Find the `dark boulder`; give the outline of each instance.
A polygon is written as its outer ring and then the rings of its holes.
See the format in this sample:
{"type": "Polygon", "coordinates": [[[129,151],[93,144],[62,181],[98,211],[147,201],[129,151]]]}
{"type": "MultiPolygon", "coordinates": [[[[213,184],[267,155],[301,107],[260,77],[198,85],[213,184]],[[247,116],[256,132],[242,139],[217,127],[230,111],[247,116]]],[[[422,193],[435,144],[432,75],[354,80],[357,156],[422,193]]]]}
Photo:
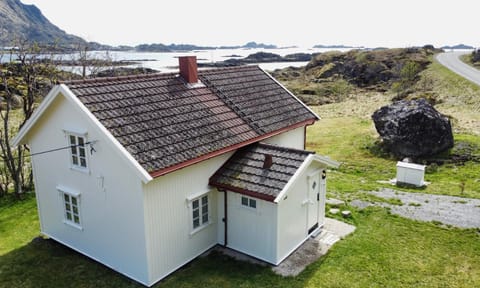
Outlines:
{"type": "Polygon", "coordinates": [[[390,152],[399,157],[418,157],[434,155],[453,147],[454,142],[450,120],[445,116],[440,113],[423,98],[418,100],[402,100],[381,108],[373,113],[372,117],[377,131],[380,135],[386,147],[390,152]]]}

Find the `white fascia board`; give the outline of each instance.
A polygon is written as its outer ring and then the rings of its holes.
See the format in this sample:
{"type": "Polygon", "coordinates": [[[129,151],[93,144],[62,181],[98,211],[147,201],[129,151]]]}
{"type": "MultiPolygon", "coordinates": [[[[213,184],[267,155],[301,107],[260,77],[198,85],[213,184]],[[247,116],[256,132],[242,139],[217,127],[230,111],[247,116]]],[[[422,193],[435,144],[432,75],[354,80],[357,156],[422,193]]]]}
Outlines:
{"type": "Polygon", "coordinates": [[[74,107],[79,108],[88,118],[106,137],[110,141],[114,147],[119,153],[121,157],[129,163],[140,178],[143,183],[147,183],[153,179],[151,175],[141,166],[125,148],[100,122],[88,109],[74,94],[66,85],[62,84],[61,83],[59,92],[62,92],[66,99],[74,103],[74,107]]]}
{"type": "Polygon", "coordinates": [[[289,180],[282,190],[274,200],[274,203],[278,203],[285,195],[290,188],[296,180],[311,163],[313,161],[319,162],[320,163],[326,166],[330,166],[336,168],[340,167],[340,163],[329,158],[328,157],[314,154],[310,154],[304,161],[294,174],[289,180]]]}
{"type": "Polygon", "coordinates": [[[27,121],[17,134],[12,140],[11,144],[15,147],[21,144],[26,144],[25,137],[37,121],[43,114],[53,101],[58,95],[60,90],[60,85],[55,85],[50,91],[45,98],[37,108],[32,115],[27,121]]]}
{"type": "Polygon", "coordinates": [[[314,160],[327,166],[329,166],[335,168],[339,168],[339,167],[341,163],[334,160],[326,156],[315,154],[310,155],[313,156],[314,160]]]}
{"type": "Polygon", "coordinates": [[[294,174],[289,180],[282,190],[274,200],[274,203],[277,203],[283,198],[287,191],[288,191],[295,181],[303,171],[305,169],[309,166],[312,160],[312,157],[313,153],[306,158],[302,164],[297,170],[294,174]]]}
{"type": "Polygon", "coordinates": [[[317,120],[320,120],[322,118],[317,114],[309,107],[304,103],[296,96],[283,85],[271,75],[266,71],[259,66],[258,65],[259,69],[260,69],[274,81],[286,91],[295,99],[302,105],[307,109],[314,115],[316,116],[317,120]]]}

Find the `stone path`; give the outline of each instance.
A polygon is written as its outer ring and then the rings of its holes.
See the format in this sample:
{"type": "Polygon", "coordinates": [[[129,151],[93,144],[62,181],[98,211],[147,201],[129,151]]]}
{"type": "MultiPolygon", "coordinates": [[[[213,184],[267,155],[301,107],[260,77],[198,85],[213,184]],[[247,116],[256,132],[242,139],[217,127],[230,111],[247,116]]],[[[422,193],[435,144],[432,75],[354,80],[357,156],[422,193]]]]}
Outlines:
{"type": "Polygon", "coordinates": [[[417,193],[401,192],[390,189],[382,189],[382,190],[369,193],[375,196],[387,199],[399,199],[404,205],[396,205],[385,203],[373,203],[361,200],[352,200],[349,205],[362,209],[369,206],[374,206],[389,207],[392,213],[408,218],[423,221],[437,221],[449,225],[462,228],[480,228],[480,199],[475,199],[441,195],[436,195],[421,193],[417,193]]]}
{"type": "Polygon", "coordinates": [[[304,270],[307,266],[326,254],[329,249],[337,242],[341,239],[354,232],[356,227],[334,219],[326,218],[324,226],[321,232],[318,236],[309,239],[293,253],[277,266],[272,268],[275,273],[284,276],[296,276],[304,270]]]}
{"type": "MultiPolygon", "coordinates": [[[[326,218],[324,226],[319,234],[315,237],[311,237],[281,263],[277,266],[273,266],[272,269],[275,273],[284,276],[295,276],[302,272],[308,265],[314,262],[327,253],[328,250],[337,242],[355,231],[356,227],[334,219],[326,218]]],[[[244,254],[222,246],[216,246],[214,249],[238,260],[245,261],[255,264],[265,266],[272,266],[267,263],[244,254]]],[[[207,251],[204,255],[206,255],[211,251],[207,251]]]]}

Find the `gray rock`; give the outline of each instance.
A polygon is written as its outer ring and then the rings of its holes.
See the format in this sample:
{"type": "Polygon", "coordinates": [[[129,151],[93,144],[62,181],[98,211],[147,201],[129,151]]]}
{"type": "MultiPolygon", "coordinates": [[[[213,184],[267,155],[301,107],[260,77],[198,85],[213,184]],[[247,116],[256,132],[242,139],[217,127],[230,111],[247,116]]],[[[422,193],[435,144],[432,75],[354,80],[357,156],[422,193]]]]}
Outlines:
{"type": "Polygon", "coordinates": [[[372,117],[376,128],[388,150],[397,156],[402,157],[417,157],[433,155],[441,152],[453,147],[454,142],[450,120],[445,116],[440,113],[424,99],[416,100],[402,100],[381,108],[373,113],[372,117]]]}
{"type": "Polygon", "coordinates": [[[334,207],[337,207],[341,205],[343,205],[346,203],[342,200],[341,200],[333,198],[328,198],[327,200],[326,198],[326,203],[334,207]]]}
{"type": "Polygon", "coordinates": [[[345,218],[350,218],[351,216],[351,211],[347,210],[343,210],[345,211],[342,211],[342,216],[345,218]]]}
{"type": "Polygon", "coordinates": [[[334,215],[339,213],[341,211],[337,208],[333,208],[329,210],[330,213],[334,215]]]}

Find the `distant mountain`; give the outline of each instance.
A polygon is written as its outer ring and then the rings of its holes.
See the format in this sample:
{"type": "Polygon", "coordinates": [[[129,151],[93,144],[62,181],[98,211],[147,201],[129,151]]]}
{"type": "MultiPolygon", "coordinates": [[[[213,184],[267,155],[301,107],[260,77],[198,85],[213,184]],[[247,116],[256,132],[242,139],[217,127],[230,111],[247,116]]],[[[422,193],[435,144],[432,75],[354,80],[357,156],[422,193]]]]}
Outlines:
{"type": "Polygon", "coordinates": [[[86,41],[80,37],[68,34],[50,22],[35,5],[26,5],[17,0],[0,0],[0,46],[12,46],[14,41],[19,39],[24,40],[35,41],[39,43],[54,43],[56,40],[61,45],[70,46],[81,43],[86,43],[86,41]]]}
{"type": "Polygon", "coordinates": [[[474,49],[474,47],[468,45],[462,44],[456,44],[458,45],[450,46],[444,46],[440,48],[443,49],[448,50],[451,49],[474,49]]]}

